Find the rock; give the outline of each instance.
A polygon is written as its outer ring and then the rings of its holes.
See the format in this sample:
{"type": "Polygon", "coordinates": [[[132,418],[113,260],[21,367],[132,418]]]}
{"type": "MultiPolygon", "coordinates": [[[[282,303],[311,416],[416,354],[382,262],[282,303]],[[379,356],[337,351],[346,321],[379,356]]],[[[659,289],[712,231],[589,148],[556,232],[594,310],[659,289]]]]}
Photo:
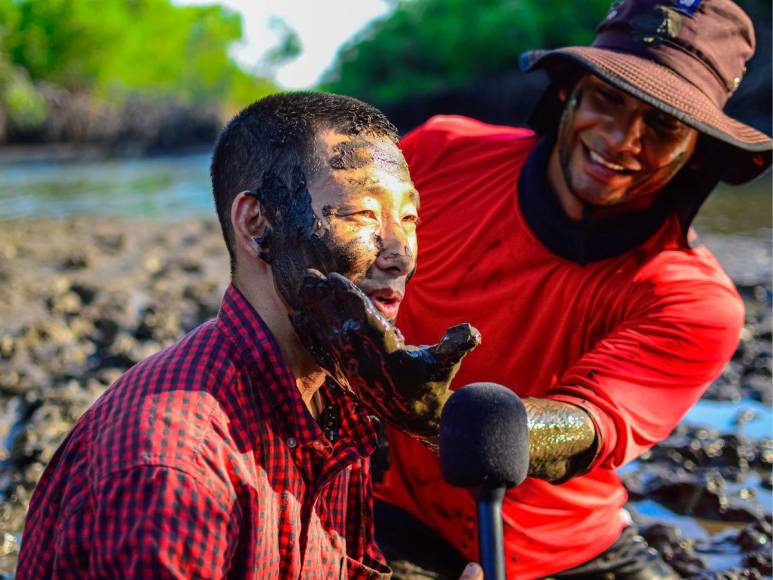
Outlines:
{"type": "Polygon", "coordinates": [[[773,375],[772,371],[771,354],[768,352],[760,352],[755,357],[751,365],[752,372],[768,377],[773,375]]]}
{"type": "Polygon", "coordinates": [[[666,562],[674,568],[677,573],[684,577],[691,577],[702,573],[706,567],[706,561],[695,553],[693,542],[683,537],[681,531],[674,526],[658,523],[642,528],[641,534],[648,544],[660,554],[666,562]]]}
{"type": "Polygon", "coordinates": [[[97,294],[99,290],[91,286],[84,284],[76,283],[71,286],[71,291],[77,295],[83,305],[87,305],[91,303],[97,294]]]}
{"type": "Polygon", "coordinates": [[[14,535],[5,532],[0,535],[0,557],[4,557],[18,552],[19,546],[14,535]]]}
{"type": "Polygon", "coordinates": [[[110,254],[116,254],[125,247],[125,235],[120,232],[114,232],[112,233],[98,233],[94,235],[94,240],[98,248],[103,252],[110,254]]]}
{"type": "Polygon", "coordinates": [[[13,337],[9,335],[4,336],[0,337],[0,358],[9,359],[14,354],[15,348],[15,341],[13,337]]]}
{"type": "Polygon", "coordinates": [[[135,338],[139,340],[146,340],[151,339],[162,342],[173,341],[180,337],[184,334],[180,322],[179,314],[172,309],[164,308],[149,307],[141,317],[141,321],[134,334],[135,338]]]}
{"type": "Polygon", "coordinates": [[[767,438],[762,440],[758,443],[755,455],[755,465],[760,467],[770,472],[771,467],[773,464],[773,439],[767,438]]]}
{"type": "Polygon", "coordinates": [[[26,391],[27,387],[23,382],[19,372],[9,366],[2,366],[0,369],[0,392],[9,395],[15,395],[22,394],[26,391]]]}
{"type": "Polygon", "coordinates": [[[65,271],[82,270],[88,267],[92,261],[90,257],[85,251],[75,251],[71,253],[60,263],[59,268],[65,271]]]}
{"type": "Polygon", "coordinates": [[[770,544],[770,536],[762,531],[751,526],[747,526],[739,532],[735,540],[736,542],[743,550],[748,551],[759,549],[770,544]]]}
{"type": "Polygon", "coordinates": [[[156,275],[160,273],[165,266],[166,261],[163,257],[157,254],[151,254],[145,258],[143,263],[143,267],[148,273],[156,275]]]}
{"type": "Polygon", "coordinates": [[[750,373],[743,377],[742,390],[743,396],[762,402],[769,406],[773,400],[773,388],[770,377],[756,373],[750,373]]]}
{"type": "Polygon", "coordinates": [[[747,409],[739,410],[733,420],[733,424],[736,426],[741,426],[751,421],[756,418],[757,414],[753,409],[747,409]]]}
{"type": "Polygon", "coordinates": [[[744,555],[742,562],[743,568],[755,569],[762,575],[766,577],[773,575],[773,565],[770,550],[764,551],[755,551],[744,555]]]}
{"type": "Polygon", "coordinates": [[[82,302],[79,295],[72,291],[68,291],[63,294],[51,299],[48,304],[50,311],[54,313],[65,314],[73,314],[78,312],[82,306],[82,302]]]}
{"type": "Polygon", "coordinates": [[[50,378],[41,365],[33,364],[24,360],[23,357],[18,357],[22,360],[13,360],[7,365],[0,366],[0,392],[9,395],[22,395],[31,390],[45,388],[50,382],[50,378]]]}

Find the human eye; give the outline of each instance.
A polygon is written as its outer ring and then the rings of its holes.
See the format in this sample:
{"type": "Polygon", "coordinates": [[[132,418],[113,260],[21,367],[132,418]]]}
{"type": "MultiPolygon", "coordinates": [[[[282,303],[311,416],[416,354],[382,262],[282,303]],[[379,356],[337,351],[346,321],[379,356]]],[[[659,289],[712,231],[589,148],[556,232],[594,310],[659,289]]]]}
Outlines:
{"type": "Polygon", "coordinates": [[[374,220],[378,219],[375,211],[367,209],[363,210],[361,210],[354,213],[355,216],[366,219],[374,219],[374,220]]]}
{"type": "Polygon", "coordinates": [[[411,223],[415,225],[419,223],[420,219],[417,213],[415,212],[409,212],[405,214],[404,214],[401,220],[405,223],[411,223]]]}
{"type": "Polygon", "coordinates": [[[597,87],[595,90],[595,94],[604,102],[611,104],[618,104],[622,103],[622,98],[620,94],[613,91],[609,89],[601,87],[597,87]]]}
{"type": "Polygon", "coordinates": [[[670,134],[676,134],[685,126],[679,120],[667,114],[659,112],[654,112],[650,117],[650,124],[657,131],[670,134]]]}
{"type": "Polygon", "coordinates": [[[352,208],[345,211],[340,214],[343,217],[360,220],[373,220],[378,221],[378,217],[376,211],[372,209],[366,208],[352,208]]]}

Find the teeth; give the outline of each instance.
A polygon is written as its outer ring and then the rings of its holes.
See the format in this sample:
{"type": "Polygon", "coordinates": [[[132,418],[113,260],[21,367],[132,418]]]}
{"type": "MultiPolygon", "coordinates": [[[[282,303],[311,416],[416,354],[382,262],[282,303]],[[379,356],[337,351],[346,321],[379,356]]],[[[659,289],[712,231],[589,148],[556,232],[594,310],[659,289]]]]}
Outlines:
{"type": "Polygon", "coordinates": [[[595,162],[600,164],[612,170],[617,171],[624,171],[625,169],[624,167],[610,162],[605,159],[589,148],[590,158],[595,162]]]}

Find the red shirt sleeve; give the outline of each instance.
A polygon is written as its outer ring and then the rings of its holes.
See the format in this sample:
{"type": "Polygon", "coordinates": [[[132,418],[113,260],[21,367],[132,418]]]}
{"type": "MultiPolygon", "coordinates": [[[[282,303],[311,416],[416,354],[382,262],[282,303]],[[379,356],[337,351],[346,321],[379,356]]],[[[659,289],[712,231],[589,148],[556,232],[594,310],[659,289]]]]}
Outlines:
{"type": "Polygon", "coordinates": [[[218,497],[207,487],[185,472],[167,467],[139,466],[107,476],[98,483],[94,500],[95,523],[90,561],[90,576],[105,578],[221,578],[227,575],[230,561],[238,541],[240,517],[238,503],[228,504],[223,497],[218,497]]]}
{"type": "Polygon", "coordinates": [[[695,273],[692,263],[687,269],[680,262],[653,264],[650,273],[635,283],[629,298],[631,313],[563,375],[547,393],[548,398],[572,403],[587,409],[595,424],[599,438],[597,454],[590,468],[600,467],[615,469],[637,457],[659,441],[665,439],[709,385],[722,371],[736,349],[744,319],[744,305],[729,280],[719,280],[721,270],[695,273]]]}

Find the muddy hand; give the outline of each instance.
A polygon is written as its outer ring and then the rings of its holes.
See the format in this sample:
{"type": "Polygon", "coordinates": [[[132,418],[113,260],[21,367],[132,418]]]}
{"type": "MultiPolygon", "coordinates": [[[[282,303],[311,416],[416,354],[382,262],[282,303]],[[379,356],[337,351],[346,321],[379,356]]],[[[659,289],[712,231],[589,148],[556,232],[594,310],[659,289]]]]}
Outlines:
{"type": "Polygon", "coordinates": [[[366,295],[344,277],[334,272],[326,276],[309,269],[300,291],[301,309],[291,316],[293,326],[307,349],[323,367],[344,387],[354,394],[372,412],[404,432],[426,439],[438,435],[440,411],[450,394],[449,384],[458,370],[464,356],[480,344],[479,332],[467,323],[450,328],[437,344],[429,346],[406,346],[400,331],[376,309],[366,295]]]}

